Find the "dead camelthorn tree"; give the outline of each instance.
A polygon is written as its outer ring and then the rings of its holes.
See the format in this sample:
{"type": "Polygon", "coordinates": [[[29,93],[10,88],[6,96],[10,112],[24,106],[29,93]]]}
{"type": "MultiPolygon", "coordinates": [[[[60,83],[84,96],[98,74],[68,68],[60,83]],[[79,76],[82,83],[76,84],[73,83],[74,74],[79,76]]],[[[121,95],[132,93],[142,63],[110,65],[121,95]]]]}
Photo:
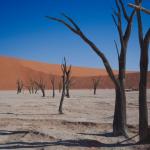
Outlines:
{"type": "MultiPolygon", "coordinates": [[[[147,99],[147,92],[146,87],[147,89],[147,84],[148,66],[148,52],[150,41],[150,27],[144,36],[143,31],[143,26],[140,9],[136,9],[137,18],[138,26],[138,32],[140,48],[141,51],[140,56],[140,75],[139,92],[139,132],[140,142],[144,142],[149,140],[147,139],[150,139],[150,135],[148,127],[148,116],[147,99]]],[[[135,5],[141,8],[142,0],[135,0],[135,5]]],[[[150,143],[150,140],[149,141],[150,143]]]]}
{"type": "Polygon", "coordinates": [[[100,79],[98,78],[92,78],[92,82],[94,91],[94,95],[96,95],[96,91],[98,86],[100,82],[100,79]]]}
{"type": "Polygon", "coordinates": [[[33,94],[34,92],[35,83],[34,82],[32,78],[29,80],[29,84],[28,89],[30,94],[33,94]]]}
{"type": "Polygon", "coordinates": [[[21,93],[24,85],[22,80],[20,80],[18,79],[16,83],[17,85],[17,94],[21,93]]]}
{"type": "Polygon", "coordinates": [[[46,87],[44,82],[42,78],[41,77],[38,81],[34,81],[34,82],[38,88],[39,89],[40,89],[42,93],[42,97],[45,97],[45,89],[46,87]]]}
{"type": "Polygon", "coordinates": [[[52,87],[53,94],[52,95],[53,99],[55,96],[55,77],[56,76],[52,75],[51,74],[50,79],[52,87]]]}
{"type": "Polygon", "coordinates": [[[30,94],[34,94],[35,93],[36,95],[38,88],[38,86],[37,86],[32,78],[30,78],[29,81],[28,85],[26,86],[30,94]]]}
{"type": "Polygon", "coordinates": [[[65,95],[65,91],[67,82],[67,76],[66,72],[70,72],[68,71],[71,70],[71,65],[68,69],[67,67],[66,60],[64,57],[64,63],[61,64],[62,76],[62,93],[59,107],[59,113],[62,114],[63,114],[62,107],[65,95]]]}
{"type": "Polygon", "coordinates": [[[65,71],[66,75],[66,93],[65,93],[67,98],[70,98],[70,93],[69,92],[71,84],[71,64],[68,69],[67,67],[66,69],[66,73],[65,71]]]}
{"type": "Polygon", "coordinates": [[[127,47],[131,31],[132,23],[133,18],[135,11],[132,12],[130,16],[128,16],[122,0],[116,0],[116,3],[118,12],[114,11],[117,18],[117,22],[114,14],[113,17],[114,21],[117,27],[121,44],[120,52],[118,51],[119,70],[119,74],[117,79],[115,76],[108,60],[102,51],[90,40],[88,38],[81,30],[75,22],[69,17],[64,14],[63,15],[72,25],[72,26],[65,21],[61,19],[48,16],[46,17],[49,18],[51,20],[56,21],[63,24],[68,28],[74,33],[80,37],[83,41],[91,47],[91,48],[100,58],[102,60],[105,67],[109,76],[114,84],[115,88],[116,96],[115,105],[115,109],[113,125],[113,132],[115,136],[124,135],[126,135],[126,109],[125,90],[124,86],[125,78],[126,55],[127,47]],[[122,12],[125,19],[127,22],[126,28],[123,31],[122,26],[122,21],[121,17],[123,16],[121,14],[122,12]]]}
{"type": "Polygon", "coordinates": [[[115,43],[117,51],[118,57],[119,71],[118,76],[118,80],[120,85],[120,89],[116,89],[116,99],[114,116],[113,125],[113,130],[115,135],[119,135],[122,131],[121,131],[122,129],[126,130],[126,102],[125,87],[125,83],[126,65],[126,58],[128,42],[131,34],[132,24],[133,17],[135,13],[135,11],[134,9],[129,17],[126,10],[126,9],[122,1],[123,0],[116,0],[116,3],[117,11],[114,10],[114,12],[112,15],[115,25],[116,25],[119,36],[120,44],[120,52],[116,42],[115,43]],[[123,29],[122,16],[122,12],[125,20],[126,20],[127,24],[126,23],[125,29],[123,29]],[[121,129],[120,130],[120,126],[125,126],[121,129]],[[122,118],[122,121],[117,121],[121,119],[119,118],[122,118]],[[121,113],[122,116],[120,116],[120,111],[121,113]],[[118,91],[121,90],[121,93],[118,91]]]}
{"type": "Polygon", "coordinates": [[[59,92],[60,93],[61,93],[62,87],[62,81],[60,80],[58,84],[59,92]]]}

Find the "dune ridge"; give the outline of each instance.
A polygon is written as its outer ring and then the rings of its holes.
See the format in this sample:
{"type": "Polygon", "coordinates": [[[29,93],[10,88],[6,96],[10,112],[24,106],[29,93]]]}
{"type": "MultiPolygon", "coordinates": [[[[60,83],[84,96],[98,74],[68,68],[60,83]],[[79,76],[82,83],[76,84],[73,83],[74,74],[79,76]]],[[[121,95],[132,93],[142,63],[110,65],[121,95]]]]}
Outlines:
{"type": "MultiPolygon", "coordinates": [[[[58,87],[58,83],[60,80],[61,76],[61,72],[60,65],[58,64],[51,64],[33,61],[19,59],[17,58],[2,56],[0,56],[0,90],[12,90],[16,89],[16,83],[17,79],[20,79],[24,81],[25,85],[27,85],[28,84],[30,79],[38,80],[41,76],[43,78],[47,86],[47,88],[50,88],[50,75],[52,75],[52,74],[56,76],[56,88],[58,87]]],[[[113,84],[107,75],[107,72],[103,69],[90,68],[78,67],[73,66],[72,69],[72,74],[74,82],[72,88],[79,89],[93,88],[92,87],[92,78],[95,77],[101,77],[101,82],[99,86],[99,88],[114,88],[113,84]]],[[[127,72],[127,78],[126,87],[129,88],[138,88],[139,73],[137,72],[127,72]]],[[[117,74],[117,70],[114,70],[114,73],[117,74]]],[[[150,87],[149,82],[148,83],[148,87],[150,87]]]]}

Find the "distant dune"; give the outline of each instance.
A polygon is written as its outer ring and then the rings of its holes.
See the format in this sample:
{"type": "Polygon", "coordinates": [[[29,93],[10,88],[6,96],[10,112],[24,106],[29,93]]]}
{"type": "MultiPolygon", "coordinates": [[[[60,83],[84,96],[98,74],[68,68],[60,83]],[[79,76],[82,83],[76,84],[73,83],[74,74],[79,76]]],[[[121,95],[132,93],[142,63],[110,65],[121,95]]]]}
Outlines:
{"type": "MultiPolygon", "coordinates": [[[[50,75],[52,75],[52,74],[56,76],[56,87],[58,87],[58,82],[60,81],[61,73],[60,65],[56,64],[49,64],[40,62],[30,61],[15,58],[9,57],[0,56],[0,90],[11,90],[16,88],[16,83],[17,79],[19,79],[23,80],[24,84],[27,86],[29,82],[30,79],[39,80],[37,79],[43,78],[48,88],[50,88],[50,75]]],[[[113,85],[109,78],[105,69],[86,68],[82,67],[74,67],[73,65],[72,69],[73,83],[72,88],[80,89],[81,88],[92,88],[92,78],[101,76],[101,82],[99,88],[113,88],[113,85]]],[[[138,83],[139,73],[133,72],[128,72],[127,75],[127,88],[136,88],[138,87],[138,83]]],[[[117,71],[114,71],[115,74],[117,74],[117,71]]],[[[149,85],[148,83],[148,87],[150,87],[149,85]]]]}

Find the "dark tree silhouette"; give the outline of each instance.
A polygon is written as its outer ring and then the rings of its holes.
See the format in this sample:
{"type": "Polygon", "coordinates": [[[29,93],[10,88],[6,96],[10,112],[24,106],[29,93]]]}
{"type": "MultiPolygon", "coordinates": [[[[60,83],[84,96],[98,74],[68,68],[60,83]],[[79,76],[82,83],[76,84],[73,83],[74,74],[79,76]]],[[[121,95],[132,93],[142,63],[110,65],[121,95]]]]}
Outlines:
{"type": "Polygon", "coordinates": [[[67,76],[66,72],[70,72],[68,71],[71,70],[71,64],[68,69],[67,67],[66,60],[64,57],[64,63],[61,64],[62,76],[62,93],[59,107],[59,113],[62,114],[63,114],[62,107],[65,95],[65,91],[67,82],[67,76]]]}
{"type": "Polygon", "coordinates": [[[34,81],[34,82],[38,88],[39,89],[40,89],[42,93],[42,97],[45,97],[45,89],[46,87],[44,82],[42,78],[41,77],[38,81],[34,81]]]}
{"type": "Polygon", "coordinates": [[[96,91],[98,86],[100,82],[100,78],[92,78],[93,89],[94,91],[94,95],[96,95],[96,91]]]}
{"type": "Polygon", "coordinates": [[[135,13],[135,11],[134,9],[129,17],[126,10],[126,9],[122,1],[123,0],[116,0],[117,11],[114,10],[114,12],[112,16],[115,24],[116,25],[119,36],[120,44],[120,52],[119,49],[116,42],[115,41],[115,45],[117,50],[119,67],[119,71],[118,78],[120,86],[121,90],[121,94],[119,94],[118,90],[120,90],[120,89],[116,89],[116,99],[114,116],[113,125],[113,130],[115,135],[119,135],[118,131],[120,127],[119,126],[118,121],[120,118],[120,114],[119,114],[121,110],[119,109],[122,109],[122,117],[123,117],[122,121],[122,125],[124,125],[124,130],[126,130],[126,103],[125,86],[125,81],[126,63],[126,56],[128,43],[130,36],[132,27],[132,23],[133,17],[135,13]],[[127,24],[125,28],[126,29],[123,29],[122,16],[122,12],[125,20],[126,20],[127,24]]]}
{"type": "Polygon", "coordinates": [[[18,79],[16,83],[17,85],[17,94],[21,93],[24,85],[22,80],[18,79]]]}
{"type": "Polygon", "coordinates": [[[59,92],[60,93],[61,93],[62,87],[62,81],[60,80],[58,84],[59,92]]]}
{"type": "Polygon", "coordinates": [[[68,28],[74,33],[78,35],[85,43],[89,45],[92,49],[100,58],[102,60],[105,67],[110,78],[114,84],[115,86],[116,96],[115,105],[115,109],[113,125],[113,132],[115,136],[124,135],[126,136],[126,107],[125,90],[124,86],[125,76],[126,56],[127,46],[131,31],[132,23],[133,18],[135,11],[132,12],[130,16],[128,16],[122,0],[116,0],[116,3],[118,12],[114,11],[114,12],[117,17],[118,22],[117,22],[115,17],[113,14],[113,18],[118,30],[119,35],[121,44],[121,48],[120,53],[118,51],[119,70],[119,74],[117,79],[115,76],[108,60],[104,54],[93,42],[88,39],[86,35],[82,32],[78,25],[69,17],[64,14],[62,14],[72,25],[72,26],[65,21],[61,19],[48,16],[46,17],[49,18],[51,20],[56,21],[63,24],[68,28]],[[122,29],[121,10],[122,12],[124,17],[127,22],[127,24],[124,34],[122,29]]]}
{"type": "Polygon", "coordinates": [[[35,83],[34,82],[32,78],[30,78],[29,83],[28,89],[30,94],[33,94],[34,92],[35,83]]]}
{"type": "Polygon", "coordinates": [[[65,93],[67,98],[70,98],[70,93],[69,92],[71,84],[71,64],[70,67],[67,69],[66,70],[65,74],[66,72],[66,93],[65,93]]]}
{"type": "Polygon", "coordinates": [[[55,77],[56,76],[52,75],[50,77],[52,88],[53,93],[52,96],[54,99],[55,95],[55,77]]]}
{"type": "MultiPolygon", "coordinates": [[[[136,9],[137,18],[138,26],[138,32],[140,48],[141,52],[140,57],[140,75],[139,92],[139,133],[140,141],[143,142],[148,140],[149,138],[150,140],[150,134],[148,130],[148,116],[147,99],[147,89],[146,91],[147,86],[147,82],[148,64],[148,52],[150,40],[150,27],[144,36],[143,31],[143,25],[141,16],[140,9],[136,9]]],[[[135,2],[136,6],[141,7],[142,1],[143,0],[135,0],[135,2]]]]}

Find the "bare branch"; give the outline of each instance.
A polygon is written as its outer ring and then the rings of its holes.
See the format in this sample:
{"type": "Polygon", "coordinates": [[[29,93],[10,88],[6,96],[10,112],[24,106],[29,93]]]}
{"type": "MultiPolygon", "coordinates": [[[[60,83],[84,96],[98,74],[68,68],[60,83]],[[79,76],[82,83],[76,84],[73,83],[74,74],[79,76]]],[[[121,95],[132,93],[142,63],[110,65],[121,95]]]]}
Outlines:
{"type": "Polygon", "coordinates": [[[146,34],[144,39],[144,43],[145,41],[148,45],[150,42],[150,27],[146,34]]]}
{"type": "Polygon", "coordinates": [[[118,46],[115,40],[114,41],[117,52],[118,58],[118,61],[120,56],[118,46]]]}
{"type": "MultiPolygon", "coordinates": [[[[119,86],[119,84],[115,76],[109,63],[107,59],[100,49],[98,49],[96,45],[86,37],[80,29],[79,28],[80,32],[77,31],[69,25],[63,20],[56,18],[50,17],[46,17],[48,18],[55,21],[59,22],[63,24],[73,32],[77,34],[79,36],[80,36],[83,41],[88,44],[97,55],[101,58],[106,69],[112,81],[114,82],[115,86],[119,86]]],[[[73,23],[77,26],[75,22],[73,20],[73,23]]]]}
{"type": "Polygon", "coordinates": [[[131,31],[132,25],[132,23],[133,17],[136,11],[134,10],[133,10],[129,18],[129,20],[124,34],[123,39],[126,47],[131,31]]]}
{"type": "Polygon", "coordinates": [[[60,19],[48,16],[46,16],[47,18],[61,23],[68,27],[70,30],[77,34],[79,33],[67,23],[64,21],[60,19]]]}
{"type": "Polygon", "coordinates": [[[123,11],[124,16],[127,21],[129,21],[129,17],[128,16],[124,5],[122,1],[123,0],[119,0],[120,3],[123,11]]]}
{"type": "MultiPolygon", "coordinates": [[[[139,37],[140,46],[142,49],[143,43],[143,28],[141,16],[140,10],[136,10],[137,14],[138,25],[139,37]]],[[[140,5],[139,0],[135,0],[137,6],[138,5],[139,6],[140,5]]]]}
{"type": "Polygon", "coordinates": [[[63,13],[62,14],[63,16],[69,20],[79,33],[80,32],[82,31],[80,29],[75,22],[69,17],[63,13]]]}
{"type": "Polygon", "coordinates": [[[145,8],[140,5],[137,5],[130,3],[129,2],[128,6],[134,8],[134,9],[143,11],[145,13],[150,15],[150,10],[149,10],[145,8]]]}
{"type": "Polygon", "coordinates": [[[118,29],[118,25],[114,15],[112,13],[112,17],[115,24],[118,29]]]}

